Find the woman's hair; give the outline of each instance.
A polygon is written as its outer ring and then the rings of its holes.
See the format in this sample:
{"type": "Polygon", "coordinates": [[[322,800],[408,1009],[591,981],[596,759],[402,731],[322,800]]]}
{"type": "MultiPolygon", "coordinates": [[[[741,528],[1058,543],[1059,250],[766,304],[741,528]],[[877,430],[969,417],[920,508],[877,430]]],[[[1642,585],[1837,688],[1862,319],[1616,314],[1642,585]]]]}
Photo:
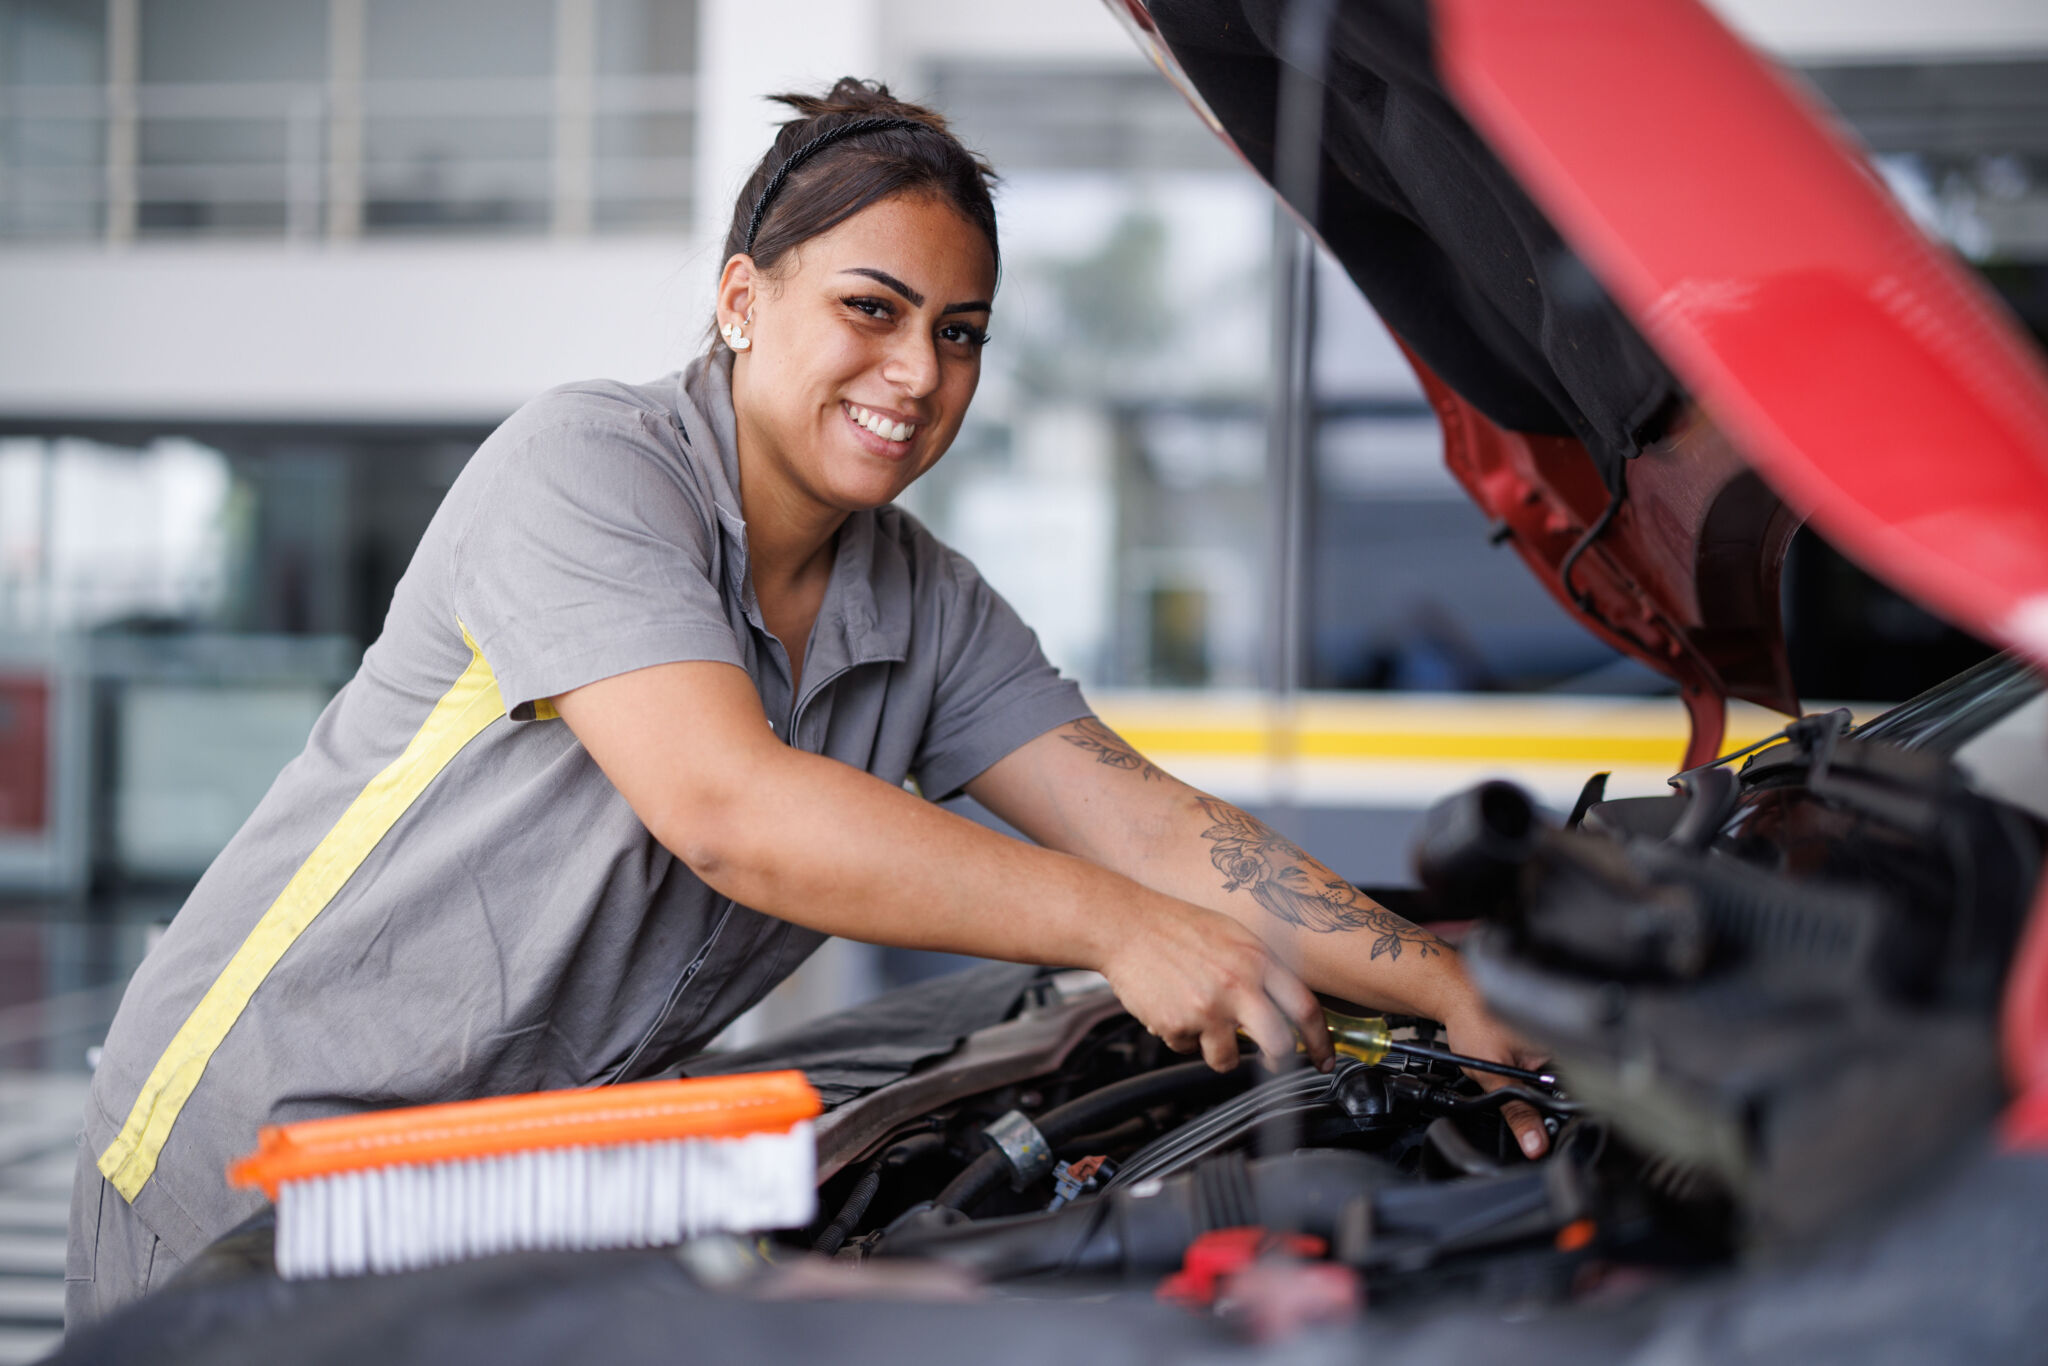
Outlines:
{"type": "Polygon", "coordinates": [[[996,174],[985,160],[962,145],[936,111],[895,98],[883,84],[846,77],[823,96],[786,93],[770,97],[796,110],[798,117],[786,122],[739,195],[725,244],[724,259],[746,252],[760,271],[772,273],[785,253],[881,200],[908,193],[928,195],[951,205],[983,233],[998,269],[1000,264],[996,221],[990,190],[996,174]]]}

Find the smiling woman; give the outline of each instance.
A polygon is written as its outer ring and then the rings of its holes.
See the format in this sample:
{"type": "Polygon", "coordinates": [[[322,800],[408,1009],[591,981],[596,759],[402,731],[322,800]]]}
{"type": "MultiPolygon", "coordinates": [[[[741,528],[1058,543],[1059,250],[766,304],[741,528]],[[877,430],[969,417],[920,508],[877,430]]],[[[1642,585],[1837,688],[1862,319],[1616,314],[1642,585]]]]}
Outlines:
{"type": "MultiPolygon", "coordinates": [[[[1240,1029],[1270,1058],[1332,1057],[1313,987],[1371,1006],[1442,1019],[1461,1053],[1533,1063],[1481,1010],[1453,954],[1239,812],[1164,775],[1101,722],[977,571],[891,502],[951,444],[976,389],[999,267],[988,171],[932,113],[846,80],[823,99],[784,97],[797,109],[736,204],[715,306],[721,344],[680,373],[639,386],[597,380],[552,390],[515,413],[471,459],[427,530],[364,663],[135,975],[95,1072],[73,1217],[67,1317],[78,1323],[146,1291],[261,1204],[222,1179],[264,1126],[349,1111],[636,1079],[700,1048],[834,933],[886,944],[1101,970],[1135,1017],[1173,1046],[1232,1068],[1240,1029]],[[933,804],[963,789],[1036,842],[1009,840],[933,804]]],[[[1516,1122],[1530,1153],[1545,1141],[1531,1113],[1516,1122]]]]}
{"type": "Polygon", "coordinates": [[[784,515],[805,515],[821,527],[853,511],[889,503],[948,449],[975,392],[993,285],[992,259],[972,226],[944,200],[900,195],[878,203],[811,240],[771,272],[738,254],[724,268],[718,298],[721,328],[734,330],[748,346],[735,354],[732,384],[743,472],[770,482],[784,515]]]}

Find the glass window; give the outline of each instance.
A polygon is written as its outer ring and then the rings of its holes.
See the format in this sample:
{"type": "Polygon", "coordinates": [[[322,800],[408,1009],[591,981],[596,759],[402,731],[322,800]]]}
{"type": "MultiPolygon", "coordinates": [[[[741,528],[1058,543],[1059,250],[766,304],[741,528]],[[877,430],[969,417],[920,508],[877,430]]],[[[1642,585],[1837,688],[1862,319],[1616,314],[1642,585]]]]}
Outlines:
{"type": "Polygon", "coordinates": [[[234,83],[286,81],[322,81],[326,77],[328,10],[325,0],[141,0],[140,80],[145,84],[234,83]]]}
{"type": "Polygon", "coordinates": [[[365,38],[364,221],[366,231],[426,231],[440,229],[536,230],[550,222],[553,188],[555,6],[552,0],[369,0],[365,38]]]}
{"type": "Polygon", "coordinates": [[[693,0],[330,0],[139,0],[134,129],[109,124],[105,61],[108,0],[0,0],[0,237],[140,232],[148,235],[474,232],[688,231],[693,158],[697,8],[693,0]]]}
{"type": "Polygon", "coordinates": [[[327,7],[317,0],[143,0],[140,9],[137,169],[137,228],[144,233],[237,232],[275,233],[291,226],[310,233],[318,219],[324,137],[327,7]]]}
{"type": "Polygon", "coordinates": [[[98,232],[102,221],[105,133],[102,93],[106,7],[104,0],[0,0],[0,238],[80,235],[98,232]]]}
{"type": "Polygon", "coordinates": [[[7,86],[92,85],[104,80],[105,0],[0,0],[0,84],[7,86]]]}
{"type": "Polygon", "coordinates": [[[122,620],[199,622],[214,620],[227,604],[238,498],[227,458],[219,451],[182,438],[162,438],[139,450],[79,439],[0,438],[0,631],[89,630],[122,620]]]}
{"type": "Polygon", "coordinates": [[[690,0],[598,0],[596,21],[593,157],[594,225],[600,229],[686,231],[690,216],[691,154],[695,132],[693,79],[696,63],[696,5],[690,0]]]}
{"type": "Polygon", "coordinates": [[[368,0],[365,53],[366,73],[370,80],[404,80],[493,79],[550,76],[553,72],[555,0],[368,0]]]}
{"type": "Polygon", "coordinates": [[[1242,687],[1259,681],[1264,653],[1265,429],[1268,398],[1270,197],[1187,112],[1173,91],[1147,73],[971,66],[938,69],[936,102],[998,170],[1005,273],[978,397],[955,448],[906,500],[1013,601],[1060,667],[1091,684],[1242,687]]]}

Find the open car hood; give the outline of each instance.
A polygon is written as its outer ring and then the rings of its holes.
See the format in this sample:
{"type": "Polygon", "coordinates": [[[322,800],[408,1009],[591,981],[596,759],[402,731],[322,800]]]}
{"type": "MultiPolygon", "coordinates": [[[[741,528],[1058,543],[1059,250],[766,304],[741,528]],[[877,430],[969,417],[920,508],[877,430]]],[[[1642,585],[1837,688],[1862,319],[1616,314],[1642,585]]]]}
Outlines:
{"type": "Polygon", "coordinates": [[[1448,468],[1565,609],[1605,642],[1677,681],[1694,721],[1688,768],[1717,753],[1727,696],[1797,714],[1779,615],[1779,570],[1793,530],[1809,515],[1851,557],[1966,627],[2048,658],[2048,383],[2037,357],[1967,275],[1921,236],[1801,94],[1693,0],[1294,0],[1108,0],[1207,122],[1309,225],[1396,333],[1443,424],[1448,468]]]}
{"type": "MultiPolygon", "coordinates": [[[[1959,625],[2048,666],[2048,367],[1981,286],[1917,230],[1825,114],[1693,0],[1107,0],[1210,124],[1317,232],[1407,347],[1444,425],[1449,466],[1566,609],[1607,641],[1679,681],[1693,719],[1688,768],[1717,752],[1727,695],[1795,710],[1777,608],[1776,577],[1795,520],[1809,517],[1844,554],[1959,625]],[[1314,151],[1278,136],[1284,96],[1314,151]]],[[[2048,884],[2042,887],[2005,990],[2002,1036],[2015,1102],[2005,1122],[2008,1140],[2048,1148],[2048,884]]]]}

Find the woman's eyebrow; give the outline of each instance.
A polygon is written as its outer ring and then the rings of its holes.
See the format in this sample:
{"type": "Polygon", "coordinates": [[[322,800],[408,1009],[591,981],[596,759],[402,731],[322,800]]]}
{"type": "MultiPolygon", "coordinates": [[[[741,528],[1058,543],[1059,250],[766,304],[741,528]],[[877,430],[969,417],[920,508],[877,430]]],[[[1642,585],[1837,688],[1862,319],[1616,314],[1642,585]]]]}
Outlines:
{"type": "MultiPolygon", "coordinates": [[[[924,295],[888,273],[877,268],[865,267],[850,267],[840,273],[858,275],[875,281],[897,293],[915,307],[922,307],[925,301],[924,295]]],[[[991,301],[978,300],[948,304],[941,311],[941,316],[967,312],[992,312],[991,301]]]]}
{"type": "Polygon", "coordinates": [[[852,267],[840,272],[869,278],[894,291],[911,303],[915,307],[921,307],[925,301],[923,294],[882,270],[866,267],[852,267]]]}

